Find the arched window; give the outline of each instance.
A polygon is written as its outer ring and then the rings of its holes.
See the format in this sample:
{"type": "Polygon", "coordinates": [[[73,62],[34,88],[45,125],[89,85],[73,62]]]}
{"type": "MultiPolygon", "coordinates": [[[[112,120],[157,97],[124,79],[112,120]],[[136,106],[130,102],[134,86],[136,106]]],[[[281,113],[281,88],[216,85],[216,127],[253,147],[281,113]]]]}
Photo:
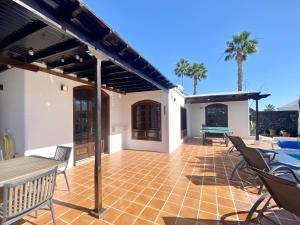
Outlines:
{"type": "Polygon", "coordinates": [[[133,139],[142,140],[149,140],[160,141],[161,139],[161,104],[157,102],[149,100],[145,100],[136,103],[132,105],[132,137],[133,139]]]}
{"type": "Polygon", "coordinates": [[[212,104],[207,106],[206,106],[205,110],[206,114],[206,124],[204,125],[211,127],[228,127],[228,109],[227,105],[221,104],[212,104]]]}

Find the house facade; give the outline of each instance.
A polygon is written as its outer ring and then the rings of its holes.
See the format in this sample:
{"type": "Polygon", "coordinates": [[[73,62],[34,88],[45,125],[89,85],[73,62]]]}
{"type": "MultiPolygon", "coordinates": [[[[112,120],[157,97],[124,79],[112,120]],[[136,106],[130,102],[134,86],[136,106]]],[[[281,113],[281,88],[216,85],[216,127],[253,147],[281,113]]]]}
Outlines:
{"type": "Polygon", "coordinates": [[[20,155],[32,155],[53,156],[57,145],[64,145],[73,147],[70,166],[75,165],[79,161],[93,156],[95,152],[95,130],[101,131],[101,151],[108,154],[128,149],[143,151],[172,152],[178,148],[185,138],[198,136],[202,124],[213,126],[227,126],[237,135],[249,137],[249,114],[248,103],[249,99],[258,99],[259,93],[224,93],[194,96],[186,96],[153,66],[80,1],[36,1],[32,0],[24,1],[11,0],[0,2],[0,26],[2,30],[0,37],[0,129],[1,134],[9,133],[15,139],[15,151],[20,155]],[[95,101],[100,102],[99,95],[95,95],[97,87],[101,87],[101,109],[96,107],[95,101]],[[96,111],[102,114],[96,121],[96,111]],[[99,118],[101,127],[94,125],[99,118]]]}
{"type": "MultiPolygon", "coordinates": [[[[94,155],[93,126],[91,122],[93,118],[92,108],[89,104],[89,98],[84,93],[91,93],[92,97],[94,90],[88,86],[75,81],[45,74],[41,72],[34,72],[16,68],[1,72],[0,79],[3,89],[0,93],[0,116],[0,127],[1,133],[8,132],[12,135],[15,141],[15,150],[20,155],[32,155],[53,156],[57,145],[71,146],[74,150],[71,157],[71,165],[77,161],[94,155]],[[63,85],[68,90],[62,90],[63,85]],[[81,92],[81,96],[76,96],[81,92]],[[80,111],[75,107],[79,107],[80,111]]],[[[184,95],[175,88],[167,91],[160,90],[122,94],[102,89],[102,105],[103,113],[102,126],[103,152],[110,154],[125,149],[142,150],[164,152],[170,152],[176,149],[183,141],[181,134],[181,110],[184,106],[184,95]],[[146,125],[146,116],[151,124],[146,125]]]]}

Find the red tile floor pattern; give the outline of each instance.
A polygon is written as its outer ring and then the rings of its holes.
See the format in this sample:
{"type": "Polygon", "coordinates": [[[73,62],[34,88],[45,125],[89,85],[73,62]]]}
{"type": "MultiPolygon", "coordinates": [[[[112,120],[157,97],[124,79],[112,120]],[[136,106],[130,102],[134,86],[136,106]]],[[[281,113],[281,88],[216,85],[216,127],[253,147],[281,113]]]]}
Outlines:
{"type": "MultiPolygon", "coordinates": [[[[57,185],[55,193],[55,204],[56,224],[62,224],[103,224],[130,225],[134,224],[143,225],[153,224],[160,225],[218,225],[224,224],[235,225],[242,224],[251,206],[259,196],[256,189],[239,181],[233,182],[228,179],[235,163],[238,159],[234,156],[224,157],[226,147],[218,143],[208,146],[200,145],[198,141],[194,139],[183,145],[177,150],[172,153],[162,153],[126,150],[121,152],[112,154],[103,158],[103,202],[106,212],[102,219],[96,220],[87,213],[93,208],[93,161],[85,163],[67,171],[72,192],[68,192],[63,178],[60,174],[57,180],[57,185]]],[[[299,219],[295,216],[283,210],[276,210],[270,213],[270,217],[282,225],[291,225],[300,224],[299,219]]],[[[28,216],[17,224],[52,224],[50,211],[46,208],[38,211],[38,217],[28,216]]],[[[265,224],[269,224],[266,219],[265,224]]]]}

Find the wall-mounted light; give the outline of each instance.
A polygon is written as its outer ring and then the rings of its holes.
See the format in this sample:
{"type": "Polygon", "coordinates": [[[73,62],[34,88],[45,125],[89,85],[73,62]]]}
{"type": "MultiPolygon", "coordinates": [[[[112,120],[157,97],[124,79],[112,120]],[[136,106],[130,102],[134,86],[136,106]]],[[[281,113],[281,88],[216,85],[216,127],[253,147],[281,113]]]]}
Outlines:
{"type": "Polygon", "coordinates": [[[0,91],[3,91],[4,87],[3,88],[3,84],[0,84],[0,91]]]}
{"type": "Polygon", "coordinates": [[[28,54],[31,56],[33,56],[35,53],[32,47],[30,47],[28,51],[28,54]]]}
{"type": "Polygon", "coordinates": [[[61,84],[61,91],[67,92],[68,90],[68,86],[64,84],[61,84]]]}
{"type": "Polygon", "coordinates": [[[64,60],[66,59],[62,58],[60,59],[61,63],[64,63],[66,61],[64,60]]]}
{"type": "Polygon", "coordinates": [[[78,60],[80,60],[80,56],[77,54],[76,53],[75,58],[78,60]]]}

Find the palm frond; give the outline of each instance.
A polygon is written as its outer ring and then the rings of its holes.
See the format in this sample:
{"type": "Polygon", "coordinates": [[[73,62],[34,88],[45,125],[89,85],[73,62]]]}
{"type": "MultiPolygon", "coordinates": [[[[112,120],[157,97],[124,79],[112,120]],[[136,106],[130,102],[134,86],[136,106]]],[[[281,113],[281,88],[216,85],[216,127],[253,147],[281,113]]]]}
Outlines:
{"type": "Polygon", "coordinates": [[[257,46],[259,42],[255,39],[249,39],[251,34],[250,32],[245,31],[241,33],[236,35],[232,35],[232,41],[230,41],[226,42],[227,47],[225,50],[226,55],[225,56],[224,60],[226,61],[234,59],[238,60],[242,60],[244,61],[246,60],[248,55],[254,53],[258,51],[257,46]]]}

